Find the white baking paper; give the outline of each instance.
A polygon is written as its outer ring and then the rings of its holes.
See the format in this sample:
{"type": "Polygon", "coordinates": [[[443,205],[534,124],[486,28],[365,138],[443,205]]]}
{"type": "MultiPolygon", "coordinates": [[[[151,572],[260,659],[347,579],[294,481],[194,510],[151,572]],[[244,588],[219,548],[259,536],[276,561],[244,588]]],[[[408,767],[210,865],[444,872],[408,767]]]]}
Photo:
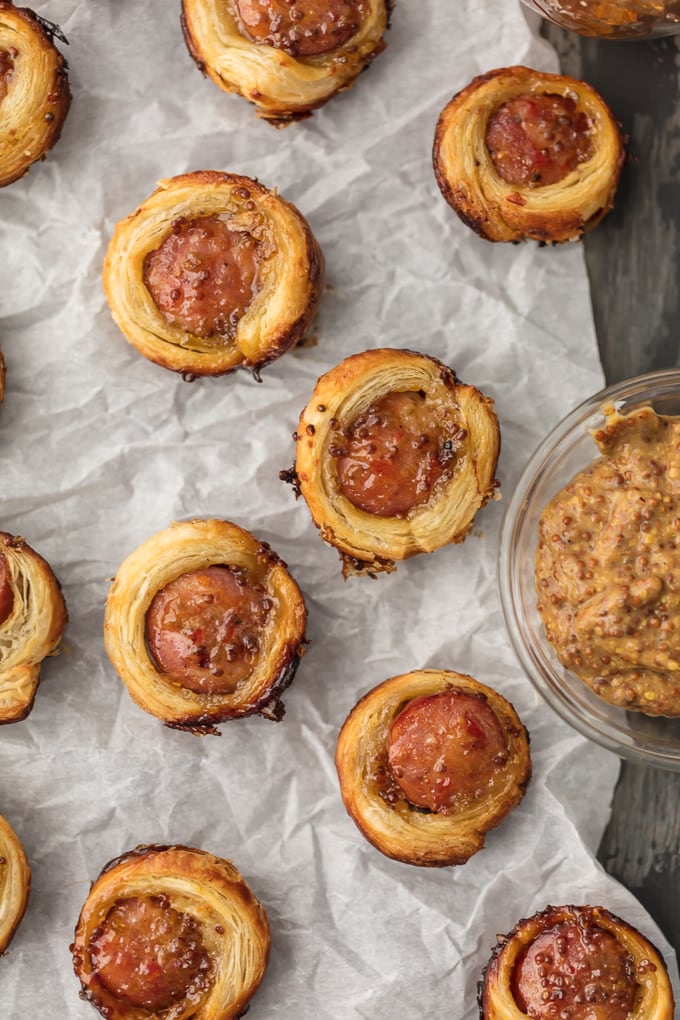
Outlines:
{"type": "Polygon", "coordinates": [[[388,48],[355,85],[306,122],[278,131],[256,118],[250,105],[204,80],[184,49],[176,0],[36,0],[35,8],[67,33],[74,101],[62,138],[46,162],[0,194],[0,345],[7,359],[8,388],[0,413],[1,529],[23,535],[52,565],[63,585],[71,617],[61,656],[47,662],[33,712],[26,721],[0,729],[0,809],[21,836],[34,872],[28,913],[0,966],[1,1019],[85,1020],[95,1014],[79,997],[68,948],[89,885],[106,862],[141,843],[184,843],[233,859],[269,912],[273,940],[270,967],[251,1007],[252,1020],[394,1020],[474,1020],[476,986],[497,934],[549,903],[602,903],[662,943],[656,927],[630,894],[604,873],[593,857],[607,819],[619,761],[566,727],[534,693],[515,660],[498,607],[496,559],[503,501],[486,507],[466,543],[402,564],[392,576],[343,582],[336,552],[322,543],[305,507],[277,477],[294,459],[292,433],[318,376],[351,353],[377,346],[409,347],[437,356],[496,401],[504,441],[499,471],[506,498],[533,449],[560,417],[602,384],[581,247],[491,246],[462,225],[442,199],[434,181],[430,156],[436,117],[452,95],[478,73],[517,62],[555,70],[556,58],[532,33],[515,0],[401,0],[394,13],[388,48]],[[326,254],[328,281],[313,345],[289,354],[266,369],[261,385],[245,372],[191,383],[148,362],[127,344],[111,320],[99,283],[102,259],[115,222],[135,209],[161,178],[195,169],[222,169],[257,177],[301,208],[326,254]],[[280,725],[255,717],[225,724],[220,738],[173,732],[135,706],[105,657],[100,633],[109,580],[130,551],[173,519],[224,516],[269,542],[286,561],[307,597],[311,646],[285,699],[286,715],[280,725]],[[386,677],[424,666],[468,672],[509,696],[531,733],[535,776],[523,802],[465,867],[429,871],[389,861],[366,843],[342,807],[332,759],[339,726],[360,696],[386,677]]]}

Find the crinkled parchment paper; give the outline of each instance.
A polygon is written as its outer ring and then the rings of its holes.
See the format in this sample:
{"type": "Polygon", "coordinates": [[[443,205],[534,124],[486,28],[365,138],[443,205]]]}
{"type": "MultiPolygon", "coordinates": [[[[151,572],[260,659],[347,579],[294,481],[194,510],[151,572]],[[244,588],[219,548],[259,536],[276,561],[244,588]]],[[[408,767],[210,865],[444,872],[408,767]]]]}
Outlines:
{"type": "Polygon", "coordinates": [[[662,942],[650,919],[630,894],[602,872],[593,855],[607,819],[618,761],[562,724],[535,695],[514,658],[499,610],[495,563],[503,502],[486,507],[465,544],[406,562],[392,576],[343,582],[336,553],[321,542],[305,507],[277,476],[294,458],[291,434],[318,376],[350,353],[377,346],[407,347],[433,354],[496,400],[504,440],[499,474],[507,496],[534,447],[563,414],[602,385],[581,248],[488,245],[462,225],[443,201],[434,182],[429,155],[437,116],[449,98],[476,74],[516,62],[555,70],[556,58],[532,33],[515,0],[400,0],[386,51],[351,89],[303,123],[278,132],[256,118],[250,105],[203,80],[184,48],[176,0],[35,0],[38,12],[60,23],[68,38],[74,102],[61,139],[47,161],[0,194],[0,343],[8,363],[8,391],[0,413],[1,529],[23,535],[52,565],[63,584],[71,619],[61,656],[47,662],[33,712],[27,720],[0,730],[0,808],[24,842],[35,876],[28,912],[0,968],[0,1017],[85,1020],[95,1014],[80,998],[67,947],[90,883],[108,860],[143,842],[181,842],[232,858],[267,908],[274,936],[270,968],[251,1008],[252,1020],[295,1017],[301,1020],[473,1019],[476,985],[497,934],[548,903],[602,903],[662,942]],[[300,207],[327,255],[328,285],[312,345],[266,368],[261,385],[245,373],[190,383],[146,361],[127,344],[110,319],[99,282],[102,259],[115,222],[135,209],[161,178],[194,169],[223,169],[257,177],[300,207]],[[201,738],[170,730],[135,706],[105,657],[100,633],[109,580],[129,551],[174,519],[214,515],[234,520],[269,542],[287,562],[307,597],[311,643],[286,699],[286,716],[279,725],[257,717],[225,724],[222,736],[201,738]],[[332,761],[338,729],[359,696],[390,675],[421,667],[456,668],[498,688],[513,702],[531,733],[535,776],[522,803],[463,868],[427,871],[389,861],[365,842],[342,807],[332,761]]]}

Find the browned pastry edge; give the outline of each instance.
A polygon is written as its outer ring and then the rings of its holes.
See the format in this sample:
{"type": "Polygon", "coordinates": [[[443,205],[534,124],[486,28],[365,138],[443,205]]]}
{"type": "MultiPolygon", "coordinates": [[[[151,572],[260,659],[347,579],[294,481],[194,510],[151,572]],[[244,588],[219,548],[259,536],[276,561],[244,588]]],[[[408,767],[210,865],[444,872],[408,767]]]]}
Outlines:
{"type": "Polygon", "coordinates": [[[526,1015],[516,1004],[511,986],[515,964],[523,950],[541,934],[563,921],[597,927],[615,936],[632,958],[636,968],[636,979],[640,987],[634,1010],[629,1016],[629,1020],[674,1020],[674,1002],[672,989],[664,961],[655,946],[643,935],[628,923],[601,906],[549,906],[528,918],[521,919],[508,935],[498,935],[496,944],[478,986],[478,1000],[481,1020],[523,1020],[526,1015]]]}
{"type": "Polygon", "coordinates": [[[0,724],[7,724],[24,720],[32,709],[40,679],[41,665],[45,658],[57,653],[68,619],[68,613],[60,584],[47,561],[28,545],[23,537],[0,531],[0,554],[5,557],[21,580],[21,584],[12,583],[14,605],[12,611],[0,626],[4,641],[4,649],[0,669],[0,724]]]}
{"type": "Polygon", "coordinates": [[[280,697],[291,683],[307,645],[305,634],[307,614],[302,594],[283,561],[268,545],[233,523],[219,520],[193,520],[174,524],[149,538],[128,556],[118,569],[107,599],[104,623],[104,643],[109,658],[136,704],[172,728],[188,731],[197,735],[218,734],[216,724],[255,714],[279,722],[285,710],[280,697]],[[265,629],[261,648],[252,675],[231,694],[201,694],[176,686],[156,666],[149,653],[144,632],[146,614],[154,594],[183,573],[219,564],[240,565],[257,577],[273,598],[276,606],[275,616],[265,629]]]}
{"type": "Polygon", "coordinates": [[[294,206],[253,178],[219,171],[203,170],[178,175],[163,181],[135,211],[117,223],[104,260],[103,287],[113,318],[127,340],[147,359],[186,378],[226,375],[238,368],[249,368],[257,379],[261,370],[301,341],[316,316],[324,284],[325,268],[324,256],[303,214],[294,206]],[[267,284],[238,323],[233,341],[207,347],[184,331],[168,324],[155,306],[143,280],[143,256],[154,247],[158,229],[169,231],[174,215],[200,216],[234,203],[256,205],[252,215],[265,217],[275,248],[272,258],[276,261],[281,247],[291,247],[295,261],[270,271],[267,284]],[[275,301],[278,317],[269,322],[275,301]],[[239,197],[247,191],[248,199],[239,197]]]}
{"type": "Polygon", "coordinates": [[[282,479],[289,482],[304,498],[322,538],[340,552],[344,576],[390,572],[398,561],[423,552],[432,552],[447,544],[462,542],[471,530],[476,512],[499,494],[495,473],[500,449],[500,431],[492,400],[471,385],[460,382],[453,371],[435,358],[412,350],[378,348],[351,355],[320,378],[300,417],[296,433],[296,459],[294,469],[280,473],[282,479]],[[451,402],[466,437],[459,450],[452,475],[435,488],[429,500],[402,517],[379,517],[356,508],[338,488],[333,459],[328,450],[333,430],[350,421],[372,401],[392,392],[423,389],[432,399],[451,402]]]}
{"type": "MultiPolygon", "coordinates": [[[[26,7],[16,7],[8,0],[0,0],[0,49],[2,41],[3,20],[20,28],[30,41],[32,62],[36,61],[42,77],[40,96],[36,97],[28,121],[22,116],[17,120],[13,115],[9,121],[3,117],[2,103],[0,103],[0,187],[8,185],[23,177],[36,161],[42,160],[59,139],[71,102],[67,62],[54,45],[54,38],[68,42],[58,27],[26,7]],[[26,130],[30,130],[30,136],[25,135],[26,130]],[[21,151],[13,151],[18,145],[21,151]]],[[[25,90],[31,83],[23,81],[18,83],[25,90]]]]}
{"type": "MultiPolygon", "coordinates": [[[[202,74],[226,92],[235,92],[256,106],[256,115],[278,129],[306,119],[335,95],[353,87],[358,77],[387,46],[381,34],[389,28],[395,0],[376,0],[380,16],[379,29],[370,45],[358,47],[350,41],[336,50],[315,58],[295,58],[275,49],[252,42],[236,32],[241,46],[256,47],[270,51],[273,76],[285,77],[288,68],[304,70],[305,66],[327,66],[327,89],[324,94],[308,100],[299,98],[294,101],[286,101],[276,96],[276,87],[270,90],[252,87],[239,81],[239,75],[233,72],[231,77],[223,75],[216,64],[216,55],[207,53],[199,38],[198,27],[190,25],[196,9],[201,6],[202,0],[182,0],[181,25],[187,50],[202,74]]],[[[304,81],[299,90],[304,93],[304,81]]],[[[231,18],[231,13],[225,13],[225,17],[231,18]]]]}
{"type": "Polygon", "coordinates": [[[271,936],[266,912],[232,862],[199,849],[180,845],[141,845],[106,864],[93,884],[81,911],[71,949],[75,974],[81,982],[81,997],[88,1001],[108,1020],[150,1020],[155,1014],[124,1002],[112,993],[100,979],[94,967],[88,948],[95,933],[113,907],[123,898],[166,895],[170,906],[192,916],[201,928],[201,935],[213,965],[211,987],[196,1004],[183,1005],[181,1001],[161,1013],[164,1020],[232,1020],[243,1015],[264,977],[270,953],[271,936]]]}
{"type": "Polygon", "coordinates": [[[0,956],[5,952],[13,938],[26,910],[30,893],[31,879],[31,872],[24,849],[17,835],[4,817],[0,817],[0,956]]]}
{"type": "Polygon", "coordinates": [[[383,682],[364,695],[351,711],[341,729],[337,743],[335,761],[343,804],[364,837],[380,852],[397,861],[423,867],[461,866],[484,846],[486,833],[500,824],[522,799],[530,780],[532,771],[528,733],[510,702],[498,692],[467,675],[449,670],[425,669],[399,675],[383,682]],[[411,700],[452,689],[483,697],[502,725],[509,757],[503,780],[485,798],[458,814],[443,815],[420,809],[403,810],[382,798],[369,774],[386,751],[391,723],[411,700]]]}
{"type": "Polygon", "coordinates": [[[625,151],[620,127],[602,98],[589,84],[566,76],[541,72],[520,65],[490,71],[477,77],[454,96],[441,113],[436,128],[433,149],[434,174],[443,197],[464,223],[486,240],[507,242],[529,239],[548,244],[577,240],[587,231],[596,226],[613,205],[620,174],[625,161],[625,151]],[[485,141],[488,117],[513,96],[528,91],[568,95],[586,112],[593,124],[594,151],[591,157],[556,184],[535,188],[512,185],[502,180],[494,168],[485,141]]]}

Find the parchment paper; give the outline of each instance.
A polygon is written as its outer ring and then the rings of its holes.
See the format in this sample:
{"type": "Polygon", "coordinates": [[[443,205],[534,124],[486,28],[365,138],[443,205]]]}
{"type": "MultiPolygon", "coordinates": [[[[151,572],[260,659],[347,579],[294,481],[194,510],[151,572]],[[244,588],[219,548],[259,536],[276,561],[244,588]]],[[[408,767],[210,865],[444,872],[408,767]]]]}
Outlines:
{"type": "Polygon", "coordinates": [[[437,115],[451,96],[477,73],[516,62],[555,70],[555,56],[533,35],[514,0],[401,0],[394,14],[388,49],[350,91],[302,124],[276,132],[239,98],[225,95],[200,76],[182,44],[177,3],[169,0],[35,0],[36,11],[60,23],[68,38],[74,101],[61,141],[45,163],[0,194],[0,343],[8,362],[8,392],[0,412],[1,528],[22,535],[49,561],[63,584],[71,619],[62,655],[48,662],[31,717],[0,732],[0,808],[24,842],[34,875],[29,911],[0,967],[0,1017],[78,1020],[95,1015],[80,999],[67,948],[90,883],[108,860],[143,842],[181,842],[233,859],[267,909],[274,934],[270,968],[250,1010],[253,1020],[296,1017],[304,1020],[473,1019],[477,981],[498,933],[549,903],[602,903],[668,948],[635,898],[602,872],[593,855],[606,822],[619,761],[562,724],[533,692],[514,658],[499,610],[495,567],[503,502],[485,508],[465,544],[407,562],[388,578],[342,581],[337,554],[321,542],[306,509],[277,477],[294,459],[291,433],[319,375],[353,352],[376,346],[408,347],[433,354],[496,400],[504,438],[499,474],[506,497],[533,448],[565,412],[602,385],[581,248],[488,245],[459,223],[436,189],[429,158],[437,115]],[[99,285],[102,259],[115,222],[136,208],[161,178],[193,169],[224,169],[257,177],[295,203],[308,218],[327,258],[328,280],[314,345],[290,354],[267,369],[261,386],[245,373],[190,384],[138,356],[113,325],[99,285]],[[105,657],[100,633],[108,582],[127,553],[172,520],[213,515],[233,520],[269,542],[287,562],[308,600],[311,647],[286,698],[287,715],[279,725],[257,718],[225,724],[222,737],[199,738],[169,730],[134,705],[105,657]],[[468,865],[430,872],[389,861],[366,843],[341,806],[333,762],[337,731],[357,699],[375,684],[402,671],[424,667],[456,668],[496,687],[511,699],[531,733],[535,776],[525,799],[468,865]]]}

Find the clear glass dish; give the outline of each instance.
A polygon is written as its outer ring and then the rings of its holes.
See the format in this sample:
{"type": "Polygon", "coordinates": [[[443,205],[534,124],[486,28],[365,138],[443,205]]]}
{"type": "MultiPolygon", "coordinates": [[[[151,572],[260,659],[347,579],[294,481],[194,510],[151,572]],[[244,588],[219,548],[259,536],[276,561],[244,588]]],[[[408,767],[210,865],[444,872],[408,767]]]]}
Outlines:
{"type": "Polygon", "coordinates": [[[522,0],[526,5],[556,24],[583,35],[616,39],[642,39],[662,36],[680,32],[680,0],[522,0]]]}
{"type": "Polygon", "coordinates": [[[534,560],[538,536],[538,520],[546,503],[580,471],[598,458],[599,452],[588,430],[603,424],[603,407],[612,405],[624,412],[649,404],[660,414],[680,416],[680,370],[669,370],[639,377],[616,384],[592,396],[573,411],[552,431],[532,456],[521,477],[505,513],[501,530],[499,561],[499,580],[502,609],[512,643],[529,679],[545,700],[563,719],[584,735],[627,759],[680,772],[680,718],[654,717],[616,707],[599,698],[578,678],[563,667],[545,637],[538,612],[534,578],[534,560]]]}

